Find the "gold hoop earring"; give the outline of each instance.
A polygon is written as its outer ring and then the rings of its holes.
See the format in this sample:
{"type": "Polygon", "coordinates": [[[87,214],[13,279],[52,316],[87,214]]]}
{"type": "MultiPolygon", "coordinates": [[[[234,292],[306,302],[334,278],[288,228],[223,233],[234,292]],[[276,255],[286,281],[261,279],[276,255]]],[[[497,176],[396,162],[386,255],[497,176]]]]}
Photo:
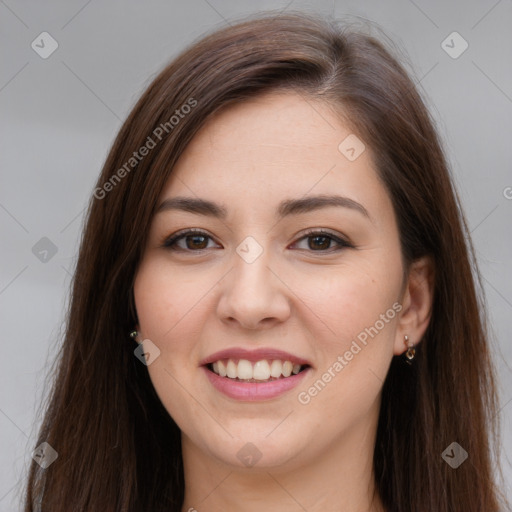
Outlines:
{"type": "Polygon", "coordinates": [[[415,357],[416,349],[415,351],[414,345],[413,343],[409,341],[409,339],[407,335],[405,335],[404,338],[404,342],[407,347],[406,354],[405,352],[406,360],[407,364],[412,364],[412,361],[415,357]]]}

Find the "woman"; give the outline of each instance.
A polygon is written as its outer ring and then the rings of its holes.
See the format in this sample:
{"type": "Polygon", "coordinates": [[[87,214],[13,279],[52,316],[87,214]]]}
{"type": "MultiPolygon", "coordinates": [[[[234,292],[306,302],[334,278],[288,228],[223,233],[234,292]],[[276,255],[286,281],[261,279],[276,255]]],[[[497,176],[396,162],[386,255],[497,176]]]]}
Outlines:
{"type": "Polygon", "coordinates": [[[94,192],[79,254],[65,340],[51,400],[39,435],[40,457],[52,463],[31,465],[25,510],[186,511],[244,510],[315,511],[497,511],[504,498],[499,495],[492,468],[497,403],[484,321],[474,278],[479,278],[462,213],[432,121],[410,78],[384,46],[373,38],[311,15],[267,15],[249,19],[205,37],[175,59],[150,85],[119,132],[94,192]]]}

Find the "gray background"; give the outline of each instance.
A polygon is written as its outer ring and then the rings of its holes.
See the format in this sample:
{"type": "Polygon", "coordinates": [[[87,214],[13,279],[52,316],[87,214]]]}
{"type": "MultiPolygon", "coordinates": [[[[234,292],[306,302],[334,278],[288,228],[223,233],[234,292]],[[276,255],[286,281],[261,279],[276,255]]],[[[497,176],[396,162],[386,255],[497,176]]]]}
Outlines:
{"type": "MultiPolygon", "coordinates": [[[[369,19],[379,24],[409,56],[416,79],[438,123],[466,213],[483,276],[494,335],[494,350],[499,374],[504,438],[502,452],[508,496],[512,479],[512,363],[511,332],[512,298],[510,221],[512,208],[511,138],[512,130],[512,0],[442,2],[438,1],[276,1],[193,0],[189,2],[76,0],[55,2],[0,0],[1,54],[0,90],[1,124],[0,224],[2,243],[0,278],[0,307],[3,353],[0,376],[0,511],[18,510],[23,478],[33,450],[50,360],[58,351],[58,341],[74,265],[84,209],[113,138],[131,107],[155,74],[187,44],[209,30],[223,26],[239,16],[266,9],[304,10],[354,19],[369,19]],[[45,30],[59,43],[56,51],[44,60],[30,45],[45,30]],[[441,43],[455,30],[470,44],[467,50],[456,59],[449,55],[441,43]],[[48,241],[39,241],[46,236],[58,251],[53,255],[48,241]]],[[[462,40],[448,40],[453,52],[462,48],[462,40]]]]}

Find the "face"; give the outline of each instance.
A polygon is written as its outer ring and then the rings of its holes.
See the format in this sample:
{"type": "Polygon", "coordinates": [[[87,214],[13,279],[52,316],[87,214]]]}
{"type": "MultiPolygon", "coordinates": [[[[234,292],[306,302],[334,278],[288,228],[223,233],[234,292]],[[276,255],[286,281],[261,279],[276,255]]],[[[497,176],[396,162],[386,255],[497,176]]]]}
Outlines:
{"type": "Polygon", "coordinates": [[[243,467],[247,455],[259,456],[258,467],[292,467],[306,463],[346,442],[377,419],[382,384],[396,348],[403,272],[397,226],[390,198],[378,178],[368,150],[362,150],[350,130],[326,104],[290,93],[270,93],[224,110],[205,125],[186,148],[160,196],[161,207],[150,225],[147,246],[135,278],[134,293],[141,336],[149,353],[157,347],[161,353],[146,367],[159,398],[180,428],[186,448],[227,465],[243,467]]]}

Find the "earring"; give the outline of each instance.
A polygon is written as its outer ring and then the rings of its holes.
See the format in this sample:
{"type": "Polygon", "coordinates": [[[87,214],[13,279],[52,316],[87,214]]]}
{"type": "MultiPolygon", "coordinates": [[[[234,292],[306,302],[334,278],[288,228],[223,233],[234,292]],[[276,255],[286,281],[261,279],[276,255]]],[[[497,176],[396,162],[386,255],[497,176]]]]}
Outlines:
{"type": "Polygon", "coordinates": [[[137,339],[137,337],[139,334],[137,330],[134,330],[130,332],[129,336],[135,341],[140,344],[140,343],[137,339]]]}
{"type": "Polygon", "coordinates": [[[407,347],[407,350],[405,354],[406,358],[407,358],[406,361],[408,364],[412,364],[412,360],[414,359],[416,350],[415,351],[414,345],[413,343],[409,341],[409,339],[407,335],[405,335],[404,338],[404,342],[407,347]]]}

